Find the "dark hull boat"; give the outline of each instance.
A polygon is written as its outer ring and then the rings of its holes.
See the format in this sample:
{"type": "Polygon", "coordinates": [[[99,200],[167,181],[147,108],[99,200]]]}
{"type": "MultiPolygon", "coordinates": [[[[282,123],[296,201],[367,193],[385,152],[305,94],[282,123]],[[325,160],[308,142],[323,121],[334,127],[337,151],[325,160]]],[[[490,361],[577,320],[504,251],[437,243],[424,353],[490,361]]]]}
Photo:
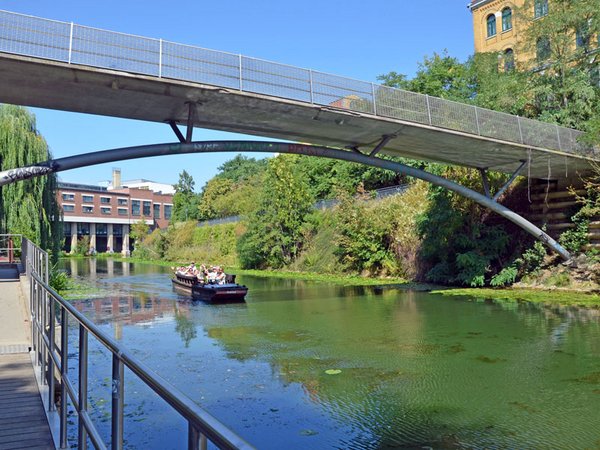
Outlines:
{"type": "Polygon", "coordinates": [[[234,302],[243,302],[248,291],[246,286],[235,283],[235,275],[227,275],[226,283],[221,285],[215,284],[208,284],[200,283],[195,276],[190,275],[186,275],[176,272],[175,277],[171,280],[175,289],[192,296],[193,298],[215,303],[234,302]]]}

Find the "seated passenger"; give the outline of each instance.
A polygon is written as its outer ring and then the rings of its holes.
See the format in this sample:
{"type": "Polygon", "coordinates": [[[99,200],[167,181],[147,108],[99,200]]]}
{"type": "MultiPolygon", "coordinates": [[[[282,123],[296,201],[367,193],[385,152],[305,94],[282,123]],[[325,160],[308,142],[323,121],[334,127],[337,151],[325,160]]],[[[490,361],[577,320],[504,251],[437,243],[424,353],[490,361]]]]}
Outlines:
{"type": "Polygon", "coordinates": [[[208,272],[207,277],[208,283],[213,284],[216,282],[217,272],[215,267],[211,267],[208,272]]]}
{"type": "Polygon", "coordinates": [[[220,285],[225,284],[226,275],[221,267],[218,267],[217,269],[217,273],[215,279],[216,283],[220,285]]]}

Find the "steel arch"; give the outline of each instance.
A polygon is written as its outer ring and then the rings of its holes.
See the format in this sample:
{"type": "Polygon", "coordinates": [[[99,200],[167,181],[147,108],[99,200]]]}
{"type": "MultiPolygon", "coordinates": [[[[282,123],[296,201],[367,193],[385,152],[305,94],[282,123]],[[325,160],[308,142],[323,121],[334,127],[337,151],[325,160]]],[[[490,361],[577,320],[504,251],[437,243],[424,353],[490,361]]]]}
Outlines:
{"type": "Polygon", "coordinates": [[[433,184],[455,192],[488,208],[517,225],[558,253],[565,261],[571,258],[571,254],[555,240],[542,230],[516,213],[490,198],[466,187],[428,172],[399,163],[356,152],[304,144],[279,142],[243,141],[199,141],[188,143],[169,143],[120,148],[55,159],[32,165],[0,172],[0,186],[42,175],[109,162],[157,156],[196,153],[231,152],[262,152],[295,154],[330,158],[358,163],[389,170],[426,181],[433,184]]]}

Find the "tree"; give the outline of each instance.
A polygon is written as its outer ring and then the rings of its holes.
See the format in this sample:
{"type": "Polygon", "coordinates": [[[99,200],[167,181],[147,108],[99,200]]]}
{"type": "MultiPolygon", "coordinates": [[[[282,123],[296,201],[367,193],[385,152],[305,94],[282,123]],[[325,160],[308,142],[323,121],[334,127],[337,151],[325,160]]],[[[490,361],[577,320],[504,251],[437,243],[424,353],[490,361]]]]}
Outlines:
{"type": "Polygon", "coordinates": [[[173,198],[172,220],[176,222],[179,221],[198,220],[199,216],[199,212],[198,207],[199,199],[198,195],[194,193],[194,189],[195,183],[192,176],[187,173],[184,169],[180,174],[178,183],[173,186],[176,192],[173,198]]]}
{"type": "MultiPolygon", "coordinates": [[[[56,197],[56,175],[45,176],[10,184],[2,187],[0,198],[0,221],[3,232],[22,234],[43,248],[50,250],[53,256],[57,257],[62,245],[63,235],[60,209],[56,197]]],[[[20,167],[47,160],[52,158],[46,142],[36,129],[35,117],[24,108],[10,105],[0,105],[0,154],[2,170],[20,167]]]]}
{"type": "Polygon", "coordinates": [[[528,83],[527,90],[530,94],[533,116],[541,120],[585,130],[589,127],[588,122],[598,115],[600,104],[598,85],[592,82],[599,69],[598,41],[597,37],[600,30],[600,0],[556,0],[550,3],[548,14],[533,21],[534,0],[527,0],[523,6],[517,10],[519,20],[526,24],[523,39],[518,51],[529,56],[528,63],[525,67],[528,72],[528,83]]]}
{"type": "Polygon", "coordinates": [[[248,220],[248,229],[240,238],[238,245],[238,252],[242,266],[246,268],[262,268],[267,267],[278,268],[291,262],[298,256],[302,248],[303,240],[303,227],[309,214],[312,210],[313,198],[310,194],[306,181],[299,168],[297,155],[281,155],[269,160],[262,191],[258,200],[257,210],[251,214],[248,220]]]}
{"type": "Polygon", "coordinates": [[[238,183],[256,175],[258,173],[265,172],[267,165],[267,159],[261,159],[259,160],[238,154],[232,159],[224,163],[218,167],[219,172],[216,177],[230,180],[234,183],[238,183]]]}

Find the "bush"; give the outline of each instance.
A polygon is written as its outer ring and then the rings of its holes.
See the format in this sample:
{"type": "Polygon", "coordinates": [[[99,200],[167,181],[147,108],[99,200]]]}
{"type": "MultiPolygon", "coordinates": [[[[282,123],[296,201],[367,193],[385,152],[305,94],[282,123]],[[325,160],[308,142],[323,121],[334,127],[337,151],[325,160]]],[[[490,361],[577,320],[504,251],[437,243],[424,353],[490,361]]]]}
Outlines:
{"type": "Polygon", "coordinates": [[[50,278],[49,283],[52,288],[53,289],[60,294],[69,288],[71,281],[68,275],[65,271],[59,270],[53,265],[50,272],[50,278]]]}

